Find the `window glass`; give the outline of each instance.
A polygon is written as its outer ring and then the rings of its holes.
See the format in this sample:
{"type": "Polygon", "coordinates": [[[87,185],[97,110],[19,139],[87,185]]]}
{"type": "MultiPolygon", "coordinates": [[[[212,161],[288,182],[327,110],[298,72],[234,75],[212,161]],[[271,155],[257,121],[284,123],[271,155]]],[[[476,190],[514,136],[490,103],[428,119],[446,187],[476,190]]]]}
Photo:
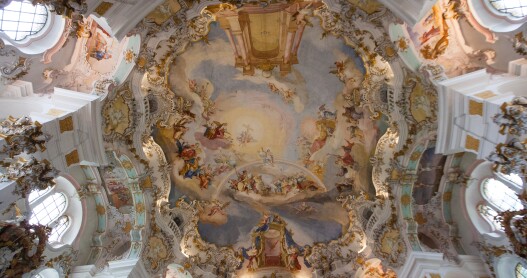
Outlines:
{"type": "Polygon", "coordinates": [[[523,183],[522,179],[518,174],[512,173],[508,175],[502,175],[505,179],[515,184],[516,185],[521,186],[523,183]]]}
{"type": "Polygon", "coordinates": [[[66,196],[62,193],[56,193],[49,196],[36,206],[32,209],[32,215],[29,221],[31,224],[35,224],[48,225],[58,218],[64,211],[66,207],[66,196]]]}
{"type": "Polygon", "coordinates": [[[490,179],[486,180],[484,184],[483,192],[488,201],[498,208],[499,211],[515,210],[519,210],[523,208],[523,207],[515,192],[509,188],[503,183],[495,179],[490,179]]]}
{"type": "Polygon", "coordinates": [[[515,268],[515,270],[516,278],[527,278],[527,270],[522,264],[518,263],[515,268]]]}
{"type": "Polygon", "coordinates": [[[31,203],[51,190],[54,187],[48,187],[47,189],[41,190],[36,189],[30,192],[28,199],[29,203],[31,203]]]}
{"type": "Polygon", "coordinates": [[[61,237],[64,233],[69,225],[70,221],[68,216],[64,215],[60,217],[50,226],[52,227],[52,231],[49,237],[49,241],[54,242],[59,241],[61,237]]]}
{"type": "Polygon", "coordinates": [[[509,14],[513,16],[513,17],[522,18],[526,16],[527,16],[527,0],[489,0],[489,1],[494,8],[500,12],[509,14]]]}
{"type": "Polygon", "coordinates": [[[502,230],[503,230],[503,228],[500,222],[494,218],[499,214],[495,211],[495,210],[486,205],[479,205],[478,208],[479,213],[483,216],[490,222],[494,225],[495,229],[502,230]]]}
{"type": "Polygon", "coordinates": [[[39,33],[45,25],[48,19],[48,12],[46,7],[40,4],[33,6],[30,1],[25,0],[21,2],[17,1],[13,1],[3,9],[0,9],[0,31],[2,31],[13,40],[18,41],[22,40],[29,36],[39,33]]]}

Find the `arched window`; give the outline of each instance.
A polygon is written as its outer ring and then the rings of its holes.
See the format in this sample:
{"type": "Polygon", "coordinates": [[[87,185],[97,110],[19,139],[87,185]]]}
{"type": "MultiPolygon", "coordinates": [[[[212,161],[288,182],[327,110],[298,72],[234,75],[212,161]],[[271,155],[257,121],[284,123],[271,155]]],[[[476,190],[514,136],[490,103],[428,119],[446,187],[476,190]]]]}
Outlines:
{"type": "Polygon", "coordinates": [[[54,243],[60,242],[63,235],[70,225],[70,217],[64,214],[68,206],[68,200],[66,196],[63,192],[51,192],[54,188],[48,188],[44,190],[34,190],[29,194],[28,199],[31,209],[32,214],[29,220],[30,224],[38,224],[47,226],[52,229],[49,238],[48,237],[49,242],[54,243]]]}
{"type": "Polygon", "coordinates": [[[489,0],[489,1],[493,8],[502,13],[509,14],[514,17],[518,18],[522,18],[526,16],[527,16],[527,0],[489,0]]]}
{"type": "Polygon", "coordinates": [[[509,210],[514,211],[524,207],[518,197],[524,185],[521,177],[515,174],[506,175],[494,172],[493,167],[493,163],[486,161],[478,161],[476,165],[472,170],[464,192],[464,207],[473,228],[480,234],[490,240],[506,243],[506,239],[503,228],[500,222],[494,218],[501,212],[509,210]]]}
{"type": "Polygon", "coordinates": [[[479,203],[477,207],[477,212],[493,227],[492,230],[497,231],[503,231],[503,228],[500,222],[496,218],[499,212],[508,211],[514,211],[522,209],[523,205],[517,196],[517,192],[521,191],[523,184],[523,180],[519,175],[515,174],[506,175],[502,174],[496,174],[492,177],[486,178],[481,182],[481,193],[484,201],[479,203]]]}
{"type": "Polygon", "coordinates": [[[48,11],[45,6],[38,4],[33,6],[30,1],[25,0],[21,2],[14,1],[0,11],[0,31],[4,32],[8,36],[15,41],[20,41],[25,39],[29,36],[35,35],[42,31],[48,19],[48,11]]]}
{"type": "Polygon", "coordinates": [[[527,278],[527,269],[520,263],[518,263],[515,268],[515,278],[527,278]]]}
{"type": "Polygon", "coordinates": [[[45,225],[52,229],[48,240],[51,248],[62,248],[66,245],[72,245],[81,231],[82,224],[84,220],[83,204],[81,200],[78,196],[77,187],[73,184],[74,180],[72,177],[59,176],[55,178],[55,186],[42,190],[37,190],[33,191],[28,195],[26,204],[31,214],[29,218],[29,223],[45,225]]]}
{"type": "Polygon", "coordinates": [[[63,35],[66,30],[66,21],[62,16],[52,13],[42,4],[33,5],[31,0],[12,0],[9,4],[0,10],[0,37],[6,45],[10,45],[15,47],[23,53],[32,55],[43,53],[49,50],[53,53],[55,53],[54,49],[61,46],[65,41],[63,35]]]}

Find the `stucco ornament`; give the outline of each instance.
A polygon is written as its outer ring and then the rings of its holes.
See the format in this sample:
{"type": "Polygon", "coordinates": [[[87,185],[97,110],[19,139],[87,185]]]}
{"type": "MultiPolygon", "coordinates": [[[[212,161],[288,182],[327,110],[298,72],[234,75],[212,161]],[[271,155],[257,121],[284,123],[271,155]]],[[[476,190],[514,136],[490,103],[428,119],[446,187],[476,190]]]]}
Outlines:
{"type": "Polygon", "coordinates": [[[506,102],[501,105],[500,109],[501,111],[493,117],[493,121],[500,126],[500,133],[503,134],[509,133],[509,134],[517,136],[524,136],[527,132],[527,98],[520,96],[521,97],[516,97],[510,102],[506,102]]]}
{"type": "Polygon", "coordinates": [[[8,118],[0,123],[0,138],[3,138],[7,144],[3,146],[0,153],[7,154],[12,158],[22,153],[31,154],[40,151],[46,151],[45,144],[51,137],[50,135],[43,133],[41,124],[37,121],[33,121],[30,117],[26,116],[20,118],[16,118],[9,116],[8,118]]]}

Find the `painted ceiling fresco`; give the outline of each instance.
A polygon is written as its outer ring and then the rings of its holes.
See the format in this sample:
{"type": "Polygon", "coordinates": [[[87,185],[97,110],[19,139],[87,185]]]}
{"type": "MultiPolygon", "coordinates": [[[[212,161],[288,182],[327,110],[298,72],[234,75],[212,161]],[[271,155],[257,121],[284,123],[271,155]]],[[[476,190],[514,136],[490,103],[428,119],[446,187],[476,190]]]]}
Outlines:
{"type": "Polygon", "coordinates": [[[170,201],[173,206],[180,196],[190,200],[208,201],[201,209],[198,227],[199,233],[205,241],[220,246],[231,246],[246,258],[239,272],[265,267],[282,267],[309,273],[310,264],[303,260],[313,244],[334,240],[343,235],[350,224],[346,212],[335,199],[344,192],[375,194],[371,179],[371,164],[369,160],[379,138],[386,131],[386,124],[381,120],[372,120],[368,111],[354,106],[343,99],[346,92],[361,81],[365,72],[363,63],[353,50],[335,37],[322,38],[322,30],[317,22],[306,30],[298,54],[298,62],[289,74],[282,76],[275,69],[269,78],[259,70],[251,77],[234,67],[234,56],[225,32],[216,24],[212,24],[207,43],[195,43],[175,59],[169,74],[170,89],[175,95],[193,100],[193,106],[185,116],[171,121],[168,126],[158,126],[154,132],[154,139],[159,143],[172,167],[170,201]]]}

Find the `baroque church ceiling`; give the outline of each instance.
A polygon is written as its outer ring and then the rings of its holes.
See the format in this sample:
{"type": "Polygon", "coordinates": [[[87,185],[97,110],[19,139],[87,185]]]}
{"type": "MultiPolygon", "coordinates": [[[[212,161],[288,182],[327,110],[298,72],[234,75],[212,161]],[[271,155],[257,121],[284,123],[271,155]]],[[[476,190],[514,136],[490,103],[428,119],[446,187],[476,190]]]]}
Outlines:
{"type": "MultiPolygon", "coordinates": [[[[171,221],[179,222],[179,251],[189,259],[189,264],[195,264],[216,273],[236,273],[240,275],[293,275],[310,276],[315,269],[350,273],[369,258],[381,256],[392,264],[401,266],[406,249],[396,225],[395,207],[391,206],[387,188],[372,181],[377,144],[390,127],[386,77],[392,70],[387,60],[369,47],[376,47],[391,60],[396,55],[393,45],[383,41],[386,32],[379,33],[378,43],[370,32],[360,30],[349,21],[323,7],[315,9],[310,7],[321,3],[292,3],[247,5],[247,14],[232,5],[225,4],[207,8],[193,22],[189,43],[182,42],[177,33],[171,35],[172,39],[159,44],[165,52],[163,76],[147,73],[147,82],[141,84],[148,88],[150,108],[160,109],[168,91],[179,110],[177,115],[155,110],[162,116],[152,122],[152,140],[161,148],[169,165],[170,189],[166,200],[171,221]],[[235,32],[238,24],[247,31],[245,45],[241,45],[235,32]],[[376,240],[366,237],[367,225],[378,234],[376,240]],[[240,21],[226,27],[223,21],[228,15],[240,21]],[[293,33],[294,40],[288,45],[285,32],[293,33]],[[162,91],[151,85],[152,81],[163,84],[162,91]],[[369,222],[377,206],[376,218],[383,219],[369,222]],[[289,50],[291,56],[289,64],[283,58],[289,50]],[[245,63],[243,50],[247,52],[250,62],[245,63]],[[307,13],[303,19],[298,18],[300,13],[307,13]],[[361,45],[358,51],[352,48],[356,44],[361,45]],[[341,21],[345,26],[334,24],[341,21]],[[359,52],[370,54],[363,57],[359,52]]],[[[367,12],[360,11],[363,23],[375,30],[382,30],[381,26],[372,23],[367,12]]],[[[423,119],[433,117],[433,111],[416,108],[415,113],[423,119]]],[[[155,253],[146,251],[151,259],[155,259],[155,253]]],[[[376,156],[382,160],[384,149],[376,156]]],[[[426,92],[419,92],[425,100],[426,92]]]]}
{"type": "Polygon", "coordinates": [[[138,258],[152,277],[293,277],[396,277],[411,251],[430,251],[442,253],[451,261],[473,251],[463,249],[452,223],[447,221],[451,213],[440,209],[452,194],[451,188],[438,194],[443,169],[459,167],[462,157],[447,158],[435,152],[438,98],[435,83],[493,65],[501,69],[510,56],[502,59],[492,47],[468,47],[475,30],[463,20],[468,16],[459,1],[439,1],[418,24],[410,28],[377,1],[209,1],[184,1],[166,0],[149,14],[122,40],[115,39],[95,18],[73,19],[72,38],[59,53],[72,57],[69,63],[54,60],[50,65],[34,64],[26,71],[18,64],[9,78],[32,80],[36,92],[46,97],[57,87],[100,95],[104,98],[101,115],[107,165],[78,167],[81,178],[101,185],[85,189],[86,196],[93,196],[95,211],[88,216],[97,218],[96,231],[81,233],[82,237],[92,241],[89,251],[77,251],[78,264],[92,264],[103,270],[108,261],[138,258]]]}

